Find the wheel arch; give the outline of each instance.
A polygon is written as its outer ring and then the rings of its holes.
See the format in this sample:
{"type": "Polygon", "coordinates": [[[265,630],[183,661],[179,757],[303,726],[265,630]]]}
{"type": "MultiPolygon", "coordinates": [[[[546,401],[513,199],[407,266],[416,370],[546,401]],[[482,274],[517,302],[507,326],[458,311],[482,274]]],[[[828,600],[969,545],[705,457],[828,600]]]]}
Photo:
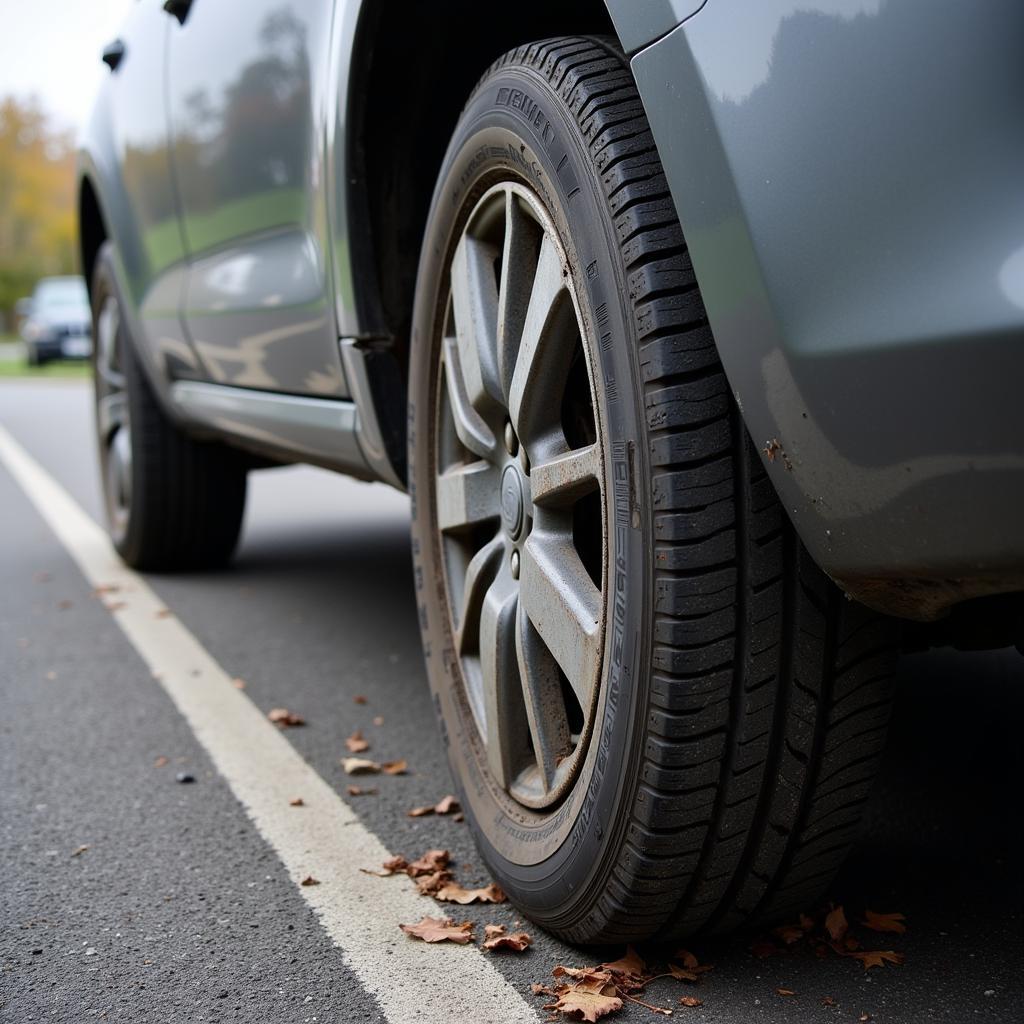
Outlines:
{"type": "Polygon", "coordinates": [[[414,5],[399,19],[389,18],[386,0],[363,0],[355,33],[347,91],[346,150],[348,242],[358,323],[365,338],[374,339],[377,379],[374,389],[378,415],[400,437],[399,448],[404,451],[405,403],[413,297],[422,236],[437,177],[451,134],[475,83],[499,56],[518,45],[560,34],[617,35],[604,0],[564,0],[558,4],[491,8],[469,0],[453,0],[442,19],[427,5],[414,5]]]}

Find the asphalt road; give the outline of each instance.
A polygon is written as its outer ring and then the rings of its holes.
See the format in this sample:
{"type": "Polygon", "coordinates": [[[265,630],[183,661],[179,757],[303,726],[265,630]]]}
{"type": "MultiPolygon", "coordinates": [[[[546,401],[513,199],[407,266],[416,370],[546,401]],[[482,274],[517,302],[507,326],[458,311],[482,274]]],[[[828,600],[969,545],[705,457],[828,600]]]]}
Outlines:
{"type": "MultiPolygon", "coordinates": [[[[402,984],[404,938],[395,926],[394,944],[345,956],[190,728],[15,480],[0,467],[0,1021],[389,1021],[380,1001],[359,981],[358,962],[393,957],[396,986],[402,984]],[[192,786],[175,782],[177,771],[195,775],[192,786]]],[[[806,950],[762,961],[750,955],[751,936],[695,944],[695,952],[716,966],[695,991],[703,1007],[679,1008],[680,983],[655,981],[643,998],[674,1009],[676,1017],[731,1024],[820,1021],[1017,1021],[1024,1010],[1024,753],[1024,660],[1013,650],[973,656],[943,651],[907,658],[902,667],[888,759],[858,846],[829,894],[856,919],[864,907],[907,915],[909,931],[878,944],[906,953],[904,966],[864,972],[855,961],[819,960],[806,950]]],[[[221,574],[147,578],[157,595],[263,711],[285,705],[308,722],[283,734],[316,773],[349,802],[363,824],[393,852],[416,856],[431,847],[449,848],[465,883],[484,881],[467,827],[449,818],[408,818],[408,808],[433,802],[450,790],[421,663],[412,591],[405,498],[381,486],[358,484],[302,467],[254,473],[244,537],[234,568],[221,574]],[[377,759],[405,758],[412,774],[371,780],[376,796],[345,797],[344,738],[362,728],[377,759]]],[[[0,384],[0,423],[93,517],[100,518],[86,386],[56,382],[0,384]]],[[[548,981],[553,965],[598,962],[622,952],[572,949],[527,926],[536,942],[525,955],[487,959],[533,1007],[529,984],[548,981]]],[[[439,947],[437,993],[457,992],[469,950],[439,947]]],[[[359,911],[386,921],[399,879],[380,879],[379,896],[359,911]]],[[[454,917],[512,924],[514,909],[468,907],[454,917]]],[[[484,991],[472,1021],[502,1018],[484,991]]],[[[628,1004],[616,1020],[654,1019],[650,1011],[628,1004]]],[[[438,907],[423,897],[424,914],[438,907]]]]}

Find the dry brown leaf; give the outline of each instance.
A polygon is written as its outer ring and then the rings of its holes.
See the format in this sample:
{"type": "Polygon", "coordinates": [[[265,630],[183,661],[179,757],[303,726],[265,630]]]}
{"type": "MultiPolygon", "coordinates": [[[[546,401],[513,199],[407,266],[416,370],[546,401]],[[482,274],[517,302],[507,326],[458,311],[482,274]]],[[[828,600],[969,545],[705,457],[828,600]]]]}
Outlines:
{"type": "Polygon", "coordinates": [[[883,967],[888,965],[899,966],[903,964],[905,959],[904,954],[889,950],[873,950],[875,951],[847,952],[846,956],[860,960],[866,971],[874,967],[883,967]]]}
{"type": "Polygon", "coordinates": [[[460,802],[452,795],[445,795],[433,808],[434,812],[439,815],[447,815],[460,810],[460,802]]]}
{"type": "Polygon", "coordinates": [[[861,1024],[866,1024],[872,1020],[872,1015],[867,1012],[863,1012],[858,1016],[858,1021],[861,1024]]]}
{"type": "Polygon", "coordinates": [[[801,940],[804,936],[804,930],[801,926],[785,925],[773,929],[772,934],[787,945],[792,945],[801,940]]]}
{"type": "Polygon", "coordinates": [[[364,738],[360,730],[357,730],[345,740],[345,744],[350,753],[357,754],[362,753],[369,749],[370,745],[368,741],[364,738]]]}
{"type": "Polygon", "coordinates": [[[489,951],[506,950],[513,952],[523,952],[531,945],[532,939],[529,934],[522,932],[508,934],[505,925],[485,925],[485,937],[481,947],[489,951]]]}
{"type": "Polygon", "coordinates": [[[346,791],[349,796],[358,796],[375,795],[378,793],[378,789],[374,787],[363,787],[351,784],[346,787],[346,791]]]}
{"type": "Polygon", "coordinates": [[[557,1010],[573,1019],[593,1023],[601,1018],[622,1009],[623,1001],[616,995],[614,986],[610,986],[613,994],[607,995],[582,989],[577,986],[566,986],[564,991],[560,992],[556,1002],[545,1007],[557,1010]]]}
{"type": "Polygon", "coordinates": [[[67,610],[73,607],[73,601],[67,599],[63,599],[57,602],[57,608],[60,610],[67,610]]]}
{"type": "Polygon", "coordinates": [[[459,944],[466,944],[472,941],[472,935],[473,923],[467,921],[455,926],[449,917],[439,919],[426,916],[414,924],[399,924],[400,929],[411,937],[420,939],[430,943],[449,941],[459,944]]]}
{"type": "Polygon", "coordinates": [[[295,807],[301,807],[305,806],[304,801],[302,797],[294,797],[289,801],[289,805],[295,807]]]}
{"type": "Polygon", "coordinates": [[[84,844],[77,847],[70,855],[72,857],[78,857],[90,849],[89,844],[84,844]]]}
{"type": "Polygon", "coordinates": [[[753,942],[749,948],[751,953],[758,959],[765,959],[783,954],[784,950],[774,942],[767,937],[761,937],[753,942]]]}
{"type": "Polygon", "coordinates": [[[245,679],[239,678],[232,679],[232,684],[236,689],[243,690],[246,688],[246,684],[245,679]]]}
{"type": "Polygon", "coordinates": [[[821,1005],[824,1007],[835,1007],[837,1004],[834,998],[830,996],[824,996],[821,1000],[821,1005]]]}
{"type": "Polygon", "coordinates": [[[796,995],[796,991],[786,988],[780,987],[776,987],[775,991],[777,995],[784,997],[791,997],[796,995]]]}
{"type": "Polygon", "coordinates": [[[901,913],[880,914],[866,909],[863,925],[874,931],[901,934],[906,933],[906,917],[901,913]]]}
{"type": "Polygon", "coordinates": [[[698,981],[703,974],[713,969],[713,965],[701,965],[696,956],[686,949],[680,948],[673,953],[672,960],[668,963],[669,972],[674,979],[692,982],[698,981]]]}
{"type": "Polygon", "coordinates": [[[169,759],[165,756],[162,755],[157,757],[154,761],[153,766],[157,768],[164,767],[169,763],[169,759]]]}
{"type": "Polygon", "coordinates": [[[447,869],[451,857],[447,850],[431,849],[416,860],[407,865],[408,874],[412,877],[429,874],[447,869]]]}
{"type": "Polygon", "coordinates": [[[841,942],[847,933],[848,927],[848,923],[842,905],[831,910],[825,919],[825,928],[834,942],[841,942]]]}
{"type": "Polygon", "coordinates": [[[457,823],[465,822],[465,816],[463,812],[458,812],[452,816],[452,820],[457,823]]]}
{"type": "Polygon", "coordinates": [[[341,760],[341,765],[346,773],[351,775],[364,774],[375,774],[380,772],[381,768],[380,764],[374,761],[356,757],[346,757],[341,760]]]}
{"type": "Polygon", "coordinates": [[[378,716],[373,717],[372,721],[373,725],[379,727],[384,724],[384,720],[383,716],[378,716]]]}
{"type": "Polygon", "coordinates": [[[171,617],[172,613],[168,608],[162,608],[157,610],[154,614],[155,617],[160,618],[166,618],[171,617]]]}
{"type": "Polygon", "coordinates": [[[450,872],[443,870],[439,870],[426,875],[421,875],[413,879],[421,895],[426,895],[433,896],[441,889],[453,881],[453,877],[450,872]]]}
{"type": "Polygon", "coordinates": [[[407,816],[415,818],[435,814],[435,809],[433,805],[429,805],[427,806],[415,807],[407,812],[407,816]]]}
{"type": "Polygon", "coordinates": [[[703,1005],[703,1001],[697,997],[686,995],[679,998],[679,1003],[684,1006],[694,1008],[699,1007],[703,1005]]]}
{"type": "Polygon", "coordinates": [[[306,877],[301,880],[300,885],[306,887],[313,886],[321,884],[320,881],[311,875],[307,875],[306,877]]]}
{"type": "Polygon", "coordinates": [[[270,721],[282,728],[302,726],[306,723],[303,718],[285,708],[273,708],[268,712],[267,716],[270,721]]]}
{"type": "Polygon", "coordinates": [[[627,945],[625,954],[618,960],[602,964],[603,968],[615,974],[632,975],[636,977],[642,977],[646,971],[646,966],[645,962],[631,945],[627,945]]]}
{"type": "Polygon", "coordinates": [[[386,774],[395,776],[407,774],[407,762],[404,759],[400,760],[385,762],[380,765],[380,770],[386,774]]]}
{"type": "Polygon", "coordinates": [[[352,699],[355,704],[360,705],[365,705],[367,702],[367,698],[362,695],[354,695],[352,699]]]}
{"type": "Polygon", "coordinates": [[[466,889],[459,882],[451,881],[432,894],[439,901],[456,903],[463,905],[474,903],[501,903],[507,901],[507,896],[496,884],[492,883],[484,887],[475,889],[466,889]]]}

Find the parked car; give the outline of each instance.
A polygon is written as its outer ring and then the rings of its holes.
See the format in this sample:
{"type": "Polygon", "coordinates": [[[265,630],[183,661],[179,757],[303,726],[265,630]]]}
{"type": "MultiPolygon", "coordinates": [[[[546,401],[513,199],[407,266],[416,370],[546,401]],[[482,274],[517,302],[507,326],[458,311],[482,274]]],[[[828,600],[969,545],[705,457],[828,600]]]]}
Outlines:
{"type": "Polygon", "coordinates": [[[53,359],[87,359],[91,353],[91,309],[85,281],[81,276],[43,277],[37,284],[30,299],[21,307],[22,315],[19,329],[26,348],[28,362],[35,367],[53,359]]]}
{"type": "Polygon", "coordinates": [[[409,491],[416,586],[427,670],[454,776],[483,859],[524,915],[578,943],[676,936],[791,916],[819,897],[853,839],[883,748],[895,661],[900,647],[1010,645],[1024,638],[1024,409],[1017,393],[1024,371],[1024,95],[1018,83],[1024,6],[1014,0],[935,7],[929,0],[728,0],[640,4],[627,0],[491,5],[459,0],[400,6],[371,0],[140,0],[103,57],[111,67],[80,156],[81,253],[93,307],[97,425],[111,535],[124,560],[139,569],[184,570],[226,563],[238,538],[250,469],[299,460],[409,491]]]}

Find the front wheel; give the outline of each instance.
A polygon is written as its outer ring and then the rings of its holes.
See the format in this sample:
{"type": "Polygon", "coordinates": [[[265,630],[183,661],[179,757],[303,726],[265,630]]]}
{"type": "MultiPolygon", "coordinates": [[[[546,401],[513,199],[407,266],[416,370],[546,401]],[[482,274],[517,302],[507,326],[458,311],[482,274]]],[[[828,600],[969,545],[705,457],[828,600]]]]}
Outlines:
{"type": "Polygon", "coordinates": [[[453,770],[483,859],[523,913],[565,938],[582,943],[675,936],[795,913],[821,893],[852,840],[882,747],[894,650],[888,622],[843,598],[802,550],[749,439],[722,370],[666,181],[625,58],[601,39],[563,38],[519,48],[493,66],[470,99],[449,146],[426,229],[414,313],[409,442],[416,578],[428,672],[453,770]]]}

